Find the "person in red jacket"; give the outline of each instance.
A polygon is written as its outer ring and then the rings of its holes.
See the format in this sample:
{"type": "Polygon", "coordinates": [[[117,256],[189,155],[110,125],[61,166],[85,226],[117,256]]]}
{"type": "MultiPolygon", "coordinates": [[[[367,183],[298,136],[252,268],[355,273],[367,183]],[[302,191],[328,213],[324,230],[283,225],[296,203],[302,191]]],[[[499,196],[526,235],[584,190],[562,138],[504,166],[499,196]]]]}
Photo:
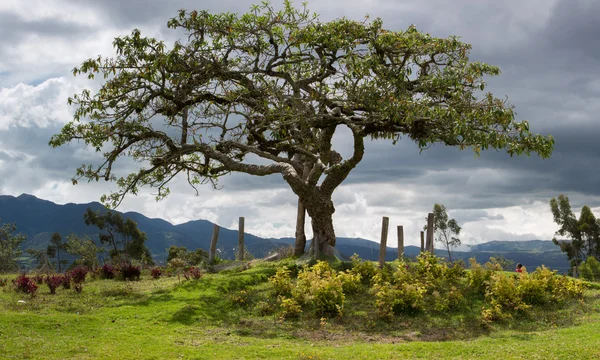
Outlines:
{"type": "Polygon", "coordinates": [[[522,273],[522,269],[523,265],[520,263],[519,262],[516,266],[516,272],[521,273],[522,273]]]}

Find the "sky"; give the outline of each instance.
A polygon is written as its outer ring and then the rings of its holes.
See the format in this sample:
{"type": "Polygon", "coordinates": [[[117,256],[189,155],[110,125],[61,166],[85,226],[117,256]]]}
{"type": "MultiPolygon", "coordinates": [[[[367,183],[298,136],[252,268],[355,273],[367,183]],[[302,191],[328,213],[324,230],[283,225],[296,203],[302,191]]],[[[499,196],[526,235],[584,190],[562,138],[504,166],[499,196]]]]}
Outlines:
{"type": "MultiPolygon", "coordinates": [[[[558,227],[553,221],[548,200],[561,194],[569,196],[575,213],[586,203],[599,215],[600,205],[600,75],[600,1],[594,0],[402,0],[311,0],[307,6],[325,22],[343,16],[357,20],[380,17],[388,30],[403,30],[413,24],[420,30],[442,38],[454,34],[473,46],[471,58],[501,67],[501,76],[487,79],[488,90],[514,104],[518,120],[528,120],[534,133],[552,134],[557,142],[552,158],[514,157],[492,150],[475,157],[472,151],[436,145],[420,153],[416,145],[405,139],[395,145],[382,141],[367,141],[365,158],[334,194],[334,224],[337,236],[379,240],[382,215],[390,218],[389,246],[395,246],[395,226],[404,225],[406,244],[417,245],[425,217],[435,203],[443,203],[462,227],[461,238],[466,245],[495,240],[551,239],[558,227]]],[[[61,204],[98,201],[101,195],[117,188],[112,182],[71,183],[77,165],[100,162],[95,152],[77,143],[52,150],[47,143],[72,117],[73,109],[67,105],[67,98],[85,88],[97,88],[98,84],[71,73],[73,68],[90,57],[113,55],[112,40],[137,28],[144,34],[172,43],[182,36],[167,28],[165,23],[181,9],[245,13],[256,0],[103,0],[1,0],[0,5],[0,195],[18,195],[26,193],[61,204]]],[[[135,211],[176,224],[203,218],[228,228],[236,228],[239,215],[245,217],[246,231],[262,237],[294,237],[296,198],[280,176],[259,177],[237,174],[221,178],[221,190],[200,186],[198,195],[182,178],[174,180],[169,198],[156,202],[151,188],[125,198],[118,211],[135,211]]],[[[334,144],[347,157],[348,133],[337,134],[334,144]]]]}

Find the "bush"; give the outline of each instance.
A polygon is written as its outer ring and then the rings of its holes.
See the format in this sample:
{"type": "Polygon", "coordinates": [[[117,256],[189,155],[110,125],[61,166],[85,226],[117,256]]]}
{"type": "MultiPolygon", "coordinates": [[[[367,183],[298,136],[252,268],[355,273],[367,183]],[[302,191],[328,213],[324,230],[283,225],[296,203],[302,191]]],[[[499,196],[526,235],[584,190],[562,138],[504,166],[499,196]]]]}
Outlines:
{"type": "Polygon", "coordinates": [[[85,280],[88,270],[86,267],[79,266],[74,268],[74,269],[70,271],[71,279],[74,284],[81,284],[86,281],[85,280]]]}
{"type": "Polygon", "coordinates": [[[113,265],[107,263],[102,266],[100,270],[101,278],[106,279],[114,279],[116,276],[117,271],[113,265]]]}
{"type": "Polygon", "coordinates": [[[485,268],[481,265],[476,262],[475,258],[469,258],[470,267],[470,271],[468,273],[469,286],[477,292],[481,294],[485,294],[487,286],[491,278],[494,271],[489,268],[485,268]]]}
{"type": "Polygon", "coordinates": [[[35,274],[32,279],[34,280],[36,284],[40,285],[44,283],[44,275],[40,274],[35,274]]]}
{"type": "Polygon", "coordinates": [[[230,296],[230,298],[231,302],[239,306],[246,306],[249,304],[250,300],[250,293],[246,290],[242,290],[230,296]]]}
{"type": "Polygon", "coordinates": [[[335,270],[331,269],[328,263],[323,261],[318,261],[313,267],[299,271],[296,287],[292,291],[293,298],[300,304],[309,307],[313,307],[316,311],[318,315],[341,315],[343,308],[345,296],[343,290],[342,280],[337,275],[335,270]]]}
{"type": "Polygon", "coordinates": [[[62,285],[65,290],[66,288],[66,290],[71,288],[71,274],[68,272],[67,272],[63,274],[62,279],[62,285]]]}
{"type": "Polygon", "coordinates": [[[352,267],[351,273],[360,275],[362,281],[366,283],[370,283],[373,278],[377,273],[377,268],[375,264],[371,261],[365,261],[359,258],[359,257],[356,253],[351,257],[352,267]]]}
{"type": "Polygon", "coordinates": [[[589,281],[600,281],[600,264],[595,257],[591,256],[586,259],[584,263],[579,266],[579,271],[582,278],[589,281]]]}
{"type": "Polygon", "coordinates": [[[273,286],[275,295],[288,295],[291,293],[293,286],[290,275],[291,271],[286,267],[282,267],[277,269],[276,273],[268,280],[273,286]]]}
{"type": "Polygon", "coordinates": [[[159,268],[156,267],[151,269],[151,277],[154,279],[159,279],[161,277],[162,273],[160,268],[159,268]]]}
{"type": "Polygon", "coordinates": [[[396,281],[407,273],[405,267],[399,267],[399,271],[394,274],[399,276],[388,279],[381,273],[374,277],[374,281],[373,292],[376,298],[375,303],[377,310],[377,316],[388,319],[395,315],[402,313],[415,313],[424,310],[424,296],[427,291],[423,285],[418,283],[411,283],[404,281],[396,281]]]}
{"type": "Polygon", "coordinates": [[[119,269],[120,277],[124,280],[140,280],[141,272],[140,267],[129,263],[124,263],[120,265],[119,269]]]}
{"type": "Polygon", "coordinates": [[[280,297],[280,318],[296,318],[302,313],[302,309],[300,305],[294,298],[290,298],[280,297]]]}
{"type": "Polygon", "coordinates": [[[16,288],[16,290],[30,295],[33,297],[35,296],[37,291],[38,287],[34,281],[34,280],[28,277],[24,274],[18,276],[13,282],[16,288]]]}
{"type": "Polygon", "coordinates": [[[63,276],[61,275],[50,275],[45,278],[45,282],[47,285],[49,289],[51,294],[55,294],[58,287],[62,285],[63,281],[63,276]]]}
{"type": "Polygon", "coordinates": [[[191,278],[196,280],[201,278],[202,277],[202,273],[201,273],[199,268],[197,267],[190,267],[184,274],[184,275],[186,278],[187,279],[191,278]]]}

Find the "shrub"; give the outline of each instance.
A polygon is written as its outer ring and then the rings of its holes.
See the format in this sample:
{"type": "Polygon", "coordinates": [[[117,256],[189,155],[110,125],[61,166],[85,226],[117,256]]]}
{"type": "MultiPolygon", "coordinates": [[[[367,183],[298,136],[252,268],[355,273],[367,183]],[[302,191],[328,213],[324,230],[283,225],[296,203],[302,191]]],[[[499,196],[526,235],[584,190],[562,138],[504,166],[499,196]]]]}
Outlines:
{"type": "Polygon", "coordinates": [[[71,282],[72,278],[70,273],[68,272],[67,272],[63,274],[62,279],[62,285],[65,290],[66,288],[66,290],[71,288],[71,282]]]}
{"type": "Polygon", "coordinates": [[[63,276],[61,275],[50,275],[45,278],[45,282],[47,285],[49,289],[51,294],[55,294],[58,287],[62,285],[63,281],[63,276]]]}
{"type": "Polygon", "coordinates": [[[80,284],[84,282],[87,274],[89,270],[85,267],[79,266],[71,270],[70,273],[72,281],[75,284],[80,284]]]}
{"type": "Polygon", "coordinates": [[[582,278],[589,281],[600,281],[600,264],[595,257],[591,256],[590,255],[584,263],[579,266],[579,271],[582,278]]]}
{"type": "Polygon", "coordinates": [[[141,272],[140,267],[129,263],[124,263],[120,265],[119,269],[120,277],[124,280],[140,280],[141,272]]]}
{"type": "Polygon", "coordinates": [[[479,293],[481,294],[485,294],[487,286],[489,282],[494,271],[488,268],[485,268],[481,265],[476,262],[475,258],[469,258],[470,267],[470,271],[468,272],[469,286],[479,293]]]}
{"type": "Polygon", "coordinates": [[[28,277],[24,274],[23,274],[19,276],[13,281],[13,282],[16,288],[16,290],[24,293],[29,294],[33,297],[35,296],[37,291],[38,287],[34,281],[34,280],[28,277]]]}
{"type": "Polygon", "coordinates": [[[373,291],[376,299],[375,303],[378,316],[384,318],[390,318],[394,315],[402,313],[415,313],[424,310],[424,296],[427,291],[422,285],[406,283],[393,284],[380,278],[375,277],[373,291]]]}
{"type": "Polygon", "coordinates": [[[280,318],[293,318],[298,317],[302,310],[300,305],[294,298],[290,298],[280,297],[280,318]]]}
{"type": "Polygon", "coordinates": [[[356,253],[351,257],[352,267],[351,273],[360,275],[362,281],[369,284],[377,272],[377,268],[375,264],[371,261],[365,261],[359,258],[359,257],[356,253]]]}
{"type": "Polygon", "coordinates": [[[323,261],[318,261],[313,267],[299,271],[296,287],[291,291],[294,298],[299,304],[314,308],[319,315],[341,315],[343,308],[345,298],[341,279],[337,276],[335,270],[331,269],[328,263],[323,261]]]}
{"type": "Polygon", "coordinates": [[[194,267],[190,267],[184,274],[184,275],[186,278],[187,279],[194,279],[196,280],[201,278],[202,277],[202,273],[201,273],[199,268],[192,266],[194,267]]]}
{"type": "Polygon", "coordinates": [[[262,316],[272,315],[275,311],[274,305],[266,301],[260,301],[256,304],[256,308],[261,317],[262,316]]]}
{"type": "Polygon", "coordinates": [[[36,282],[35,283],[39,285],[43,284],[45,279],[44,280],[44,275],[40,274],[37,274],[33,276],[32,280],[36,282]]]}
{"type": "Polygon", "coordinates": [[[346,294],[356,293],[358,291],[361,280],[361,275],[353,273],[347,270],[346,272],[338,272],[337,277],[341,282],[343,291],[346,294]]]}
{"type": "Polygon", "coordinates": [[[154,279],[159,279],[161,277],[162,273],[160,268],[159,268],[156,267],[151,269],[151,277],[154,279]]]}
{"type": "Polygon", "coordinates": [[[293,285],[291,281],[290,275],[291,271],[287,267],[282,267],[277,269],[276,273],[268,280],[273,286],[275,295],[288,295],[291,293],[293,285]]]}
{"type": "Polygon", "coordinates": [[[230,298],[231,302],[239,306],[246,306],[249,304],[250,300],[250,293],[246,290],[242,290],[230,296],[230,298]]]}
{"type": "Polygon", "coordinates": [[[117,271],[113,265],[107,263],[102,266],[100,270],[101,278],[106,279],[114,279],[116,276],[117,271]]]}

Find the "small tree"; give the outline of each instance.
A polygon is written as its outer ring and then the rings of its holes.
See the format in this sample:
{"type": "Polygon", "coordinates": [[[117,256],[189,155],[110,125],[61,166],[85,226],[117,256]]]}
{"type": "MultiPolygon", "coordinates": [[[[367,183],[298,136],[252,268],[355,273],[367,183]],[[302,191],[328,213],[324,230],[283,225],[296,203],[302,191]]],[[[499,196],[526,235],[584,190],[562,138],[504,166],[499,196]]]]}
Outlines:
{"type": "Polygon", "coordinates": [[[355,21],[343,18],[323,23],[306,8],[295,9],[290,1],[285,1],[281,10],[276,10],[268,3],[255,6],[246,14],[211,14],[206,11],[182,11],[167,23],[170,28],[187,33],[186,39],[168,47],[161,41],[142,36],[139,29],[114,41],[117,57],[89,59],[73,70],[75,75],[101,76],[106,80],[96,94],[86,90],[70,99],[68,103],[77,105],[73,119],[49,143],[55,147],[80,139],[103,154],[104,161],[97,165],[84,165],[75,172],[74,184],[80,179],[116,181],[120,189],[100,200],[115,208],[127,193],[136,194],[143,185],[158,188],[157,200],[169,195],[168,183],[182,172],[192,187],[206,182],[215,185],[220,176],[234,172],[260,176],[279,174],[298,197],[311,219],[314,241],[321,248],[320,254],[333,254],[336,239],[333,223],[333,194],[364,157],[366,138],[385,139],[395,143],[402,138],[414,141],[421,150],[436,143],[474,150],[476,154],[485,149],[504,149],[511,155],[537,153],[543,157],[551,156],[553,138],[531,133],[527,121],[517,122],[511,106],[503,99],[480,93],[485,87],[484,76],[500,74],[496,66],[469,61],[470,45],[460,42],[456,37],[438,38],[419,31],[413,26],[397,31],[385,29],[381,20],[355,21]],[[333,136],[342,128],[351,132],[353,150],[349,157],[343,159],[333,148],[333,136]],[[143,165],[137,171],[122,177],[114,173],[117,161],[126,156],[143,165]]]}
{"type": "Polygon", "coordinates": [[[198,265],[202,263],[207,261],[208,257],[208,253],[204,250],[199,248],[193,251],[188,251],[185,246],[178,246],[172,245],[167,251],[168,256],[167,258],[167,262],[177,258],[183,261],[187,265],[198,265]]]}
{"type": "Polygon", "coordinates": [[[131,258],[141,260],[143,255],[148,256],[149,252],[145,245],[147,237],[145,233],[140,230],[135,222],[128,217],[125,221],[119,213],[111,211],[107,211],[102,214],[98,211],[94,211],[89,207],[84,215],[85,225],[92,225],[98,227],[100,231],[99,236],[101,243],[106,244],[110,247],[109,253],[112,259],[116,260],[122,257],[127,261],[131,258]]]}
{"type": "Polygon", "coordinates": [[[458,224],[455,219],[448,219],[447,208],[442,204],[435,203],[433,208],[434,218],[433,230],[436,235],[435,240],[443,244],[446,248],[448,253],[449,261],[452,262],[451,252],[451,248],[462,245],[460,239],[453,235],[459,235],[461,228],[458,224]]]}
{"type": "Polygon", "coordinates": [[[67,236],[67,240],[65,248],[65,251],[79,257],[78,264],[84,266],[92,270],[96,270],[99,267],[98,254],[103,252],[105,248],[96,246],[93,240],[87,236],[83,237],[80,237],[73,233],[67,236]]]}
{"type": "Polygon", "coordinates": [[[0,220],[0,272],[14,271],[18,268],[17,259],[22,253],[20,246],[26,239],[26,235],[20,234],[14,234],[18,229],[15,223],[2,224],[1,219],[0,220]]]}
{"type": "Polygon", "coordinates": [[[62,265],[67,265],[67,260],[61,260],[61,251],[64,251],[66,247],[66,243],[62,241],[62,237],[61,237],[60,233],[56,232],[52,234],[51,240],[51,244],[47,248],[47,252],[48,257],[52,258],[56,257],[57,263],[58,273],[62,272],[62,265]]]}
{"type": "Polygon", "coordinates": [[[562,194],[555,198],[550,199],[550,207],[554,217],[554,222],[558,224],[560,227],[556,234],[557,235],[570,237],[570,240],[558,240],[553,237],[553,243],[561,247],[561,251],[566,253],[572,265],[576,266],[589,257],[594,256],[600,259],[600,219],[596,219],[588,205],[582,207],[579,219],[577,219],[571,208],[569,198],[562,194]]]}

